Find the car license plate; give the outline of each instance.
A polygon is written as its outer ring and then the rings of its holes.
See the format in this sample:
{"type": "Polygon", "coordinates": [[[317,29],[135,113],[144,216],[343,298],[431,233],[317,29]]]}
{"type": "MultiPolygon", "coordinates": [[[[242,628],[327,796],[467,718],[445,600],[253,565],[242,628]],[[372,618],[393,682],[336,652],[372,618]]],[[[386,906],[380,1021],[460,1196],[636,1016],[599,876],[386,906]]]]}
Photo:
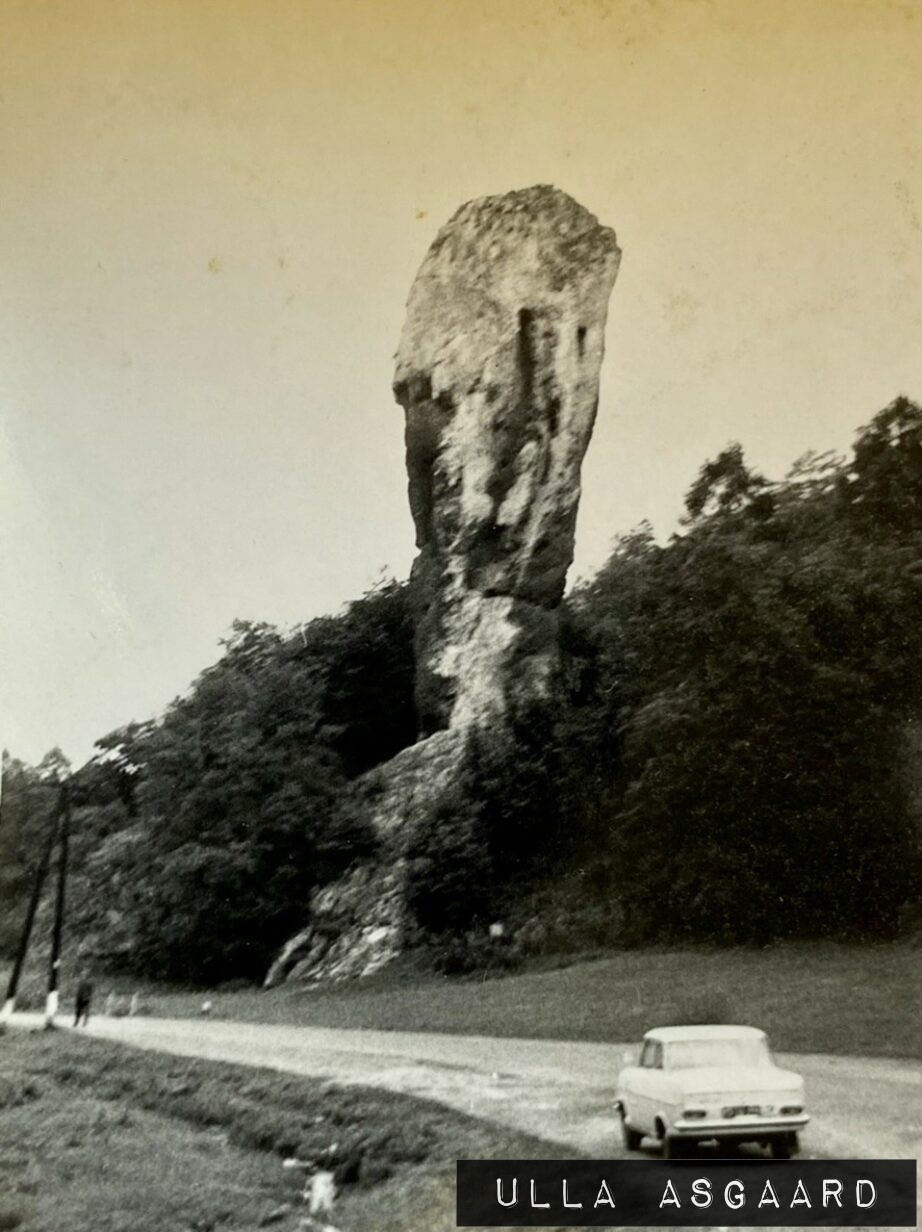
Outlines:
{"type": "Polygon", "coordinates": [[[746,1116],[760,1116],[762,1112],[761,1106],[745,1105],[727,1107],[722,1110],[725,1117],[746,1116]]]}

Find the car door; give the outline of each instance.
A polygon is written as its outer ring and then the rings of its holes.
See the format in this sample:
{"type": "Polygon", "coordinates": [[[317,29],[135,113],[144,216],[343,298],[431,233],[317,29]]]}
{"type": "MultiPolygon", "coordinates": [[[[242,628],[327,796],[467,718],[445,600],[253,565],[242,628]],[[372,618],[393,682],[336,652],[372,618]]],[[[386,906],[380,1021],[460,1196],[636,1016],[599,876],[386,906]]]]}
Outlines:
{"type": "Polygon", "coordinates": [[[644,1113],[646,1127],[651,1135],[655,1134],[655,1120],[669,1103],[669,1085],[664,1069],[664,1047],[661,1041],[649,1041],[652,1045],[647,1060],[645,1071],[645,1089],[647,1101],[644,1113]]]}
{"type": "Polygon", "coordinates": [[[637,1067],[632,1073],[631,1094],[627,1101],[629,1122],[632,1128],[647,1134],[652,1134],[659,1093],[658,1080],[661,1076],[662,1060],[662,1043],[654,1040],[646,1040],[643,1045],[637,1067]]]}

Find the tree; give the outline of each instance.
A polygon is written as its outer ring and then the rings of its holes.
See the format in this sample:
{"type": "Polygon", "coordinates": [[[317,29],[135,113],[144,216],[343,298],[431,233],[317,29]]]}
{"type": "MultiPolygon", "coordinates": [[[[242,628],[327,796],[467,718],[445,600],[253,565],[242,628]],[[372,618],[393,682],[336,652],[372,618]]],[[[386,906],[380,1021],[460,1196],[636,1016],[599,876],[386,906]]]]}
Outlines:
{"type": "Polygon", "coordinates": [[[758,517],[770,517],[774,503],[770,486],[765,478],[746,466],[742,448],[737,442],[725,447],[716,459],[709,461],[701,468],[698,478],[686,494],[685,503],[689,522],[693,523],[703,517],[724,516],[748,511],[758,517]]]}
{"type": "Polygon", "coordinates": [[[890,529],[899,532],[914,532],[922,528],[922,407],[901,395],[883,409],[859,434],[850,464],[843,475],[840,490],[843,500],[868,532],[890,529]]]}
{"type": "MultiPolygon", "coordinates": [[[[662,549],[642,540],[619,546],[605,570],[578,598],[579,618],[594,629],[611,696],[621,711],[617,755],[607,734],[610,764],[623,770],[610,809],[608,843],[633,936],[760,942],[790,935],[892,936],[912,895],[920,844],[897,771],[902,726],[918,709],[922,643],[917,615],[922,599],[922,543],[900,495],[916,483],[915,410],[889,407],[862,435],[849,462],[820,455],[802,461],[780,485],[751,475],[737,446],[704,467],[689,494],[687,530],[662,549]]],[[[594,702],[597,726],[611,732],[610,710],[599,702],[594,702]]]]}
{"type": "Polygon", "coordinates": [[[3,778],[2,822],[0,826],[0,956],[9,957],[15,952],[28,896],[47,836],[51,813],[58,797],[57,776],[63,772],[66,762],[59,750],[52,750],[36,768],[8,755],[4,761],[3,778]]]}
{"type": "Polygon", "coordinates": [[[44,756],[36,769],[37,777],[44,783],[50,785],[57,785],[63,783],[71,774],[71,764],[69,760],[63,753],[59,747],[55,747],[48,752],[44,756]]]}
{"type": "Polygon", "coordinates": [[[74,914],[94,950],[108,960],[160,978],[208,983],[232,977],[260,978],[282,943],[305,923],[312,889],[339,875],[374,844],[366,823],[343,807],[347,780],[390,756],[414,737],[412,640],[405,586],[385,581],[336,617],[320,618],[287,637],[266,623],[235,621],[222,646],[223,654],[157,722],[128,725],[97,741],[97,754],[79,774],[80,831],[87,840],[76,852],[74,914]]]}

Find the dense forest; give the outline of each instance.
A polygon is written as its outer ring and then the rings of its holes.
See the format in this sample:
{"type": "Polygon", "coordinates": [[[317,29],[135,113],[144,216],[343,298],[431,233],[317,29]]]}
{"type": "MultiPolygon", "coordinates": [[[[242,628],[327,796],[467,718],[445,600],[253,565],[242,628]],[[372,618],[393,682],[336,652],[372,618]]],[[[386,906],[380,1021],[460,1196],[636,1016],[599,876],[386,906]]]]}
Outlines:
{"type": "MultiPolygon", "coordinates": [[[[566,946],[586,939],[578,921],[592,917],[595,940],[632,945],[663,941],[767,944],[784,938],[876,939],[897,936],[918,918],[922,844],[922,407],[900,397],[861,430],[849,457],[810,453],[778,481],[755,473],[736,444],[703,466],[687,493],[682,528],[662,545],[646,525],[619,539],[599,575],[569,593],[563,615],[564,699],[545,712],[522,716],[511,741],[472,740],[456,793],[437,817],[418,819],[410,902],[430,937],[457,942],[499,916],[517,917],[534,947],[566,946]],[[573,921],[554,932],[535,923],[536,903],[573,921]]],[[[415,740],[412,606],[407,584],[387,580],[344,610],[285,634],[264,624],[234,623],[221,655],[157,721],[130,724],[97,740],[97,754],[71,778],[74,807],[72,923],[95,962],[153,977],[205,983],[261,978],[280,943],[305,924],[310,892],[374,851],[374,838],[351,803],[350,783],[415,740]]],[[[11,953],[59,783],[69,769],[56,749],[36,768],[8,759],[0,827],[0,954],[11,953]]]]}

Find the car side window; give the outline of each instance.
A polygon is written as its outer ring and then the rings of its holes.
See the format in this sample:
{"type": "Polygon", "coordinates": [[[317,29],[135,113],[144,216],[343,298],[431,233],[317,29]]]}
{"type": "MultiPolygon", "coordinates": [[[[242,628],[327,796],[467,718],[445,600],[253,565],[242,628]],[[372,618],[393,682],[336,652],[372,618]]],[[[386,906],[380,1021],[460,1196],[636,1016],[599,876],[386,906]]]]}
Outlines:
{"type": "Polygon", "coordinates": [[[648,1040],[644,1044],[641,1054],[640,1061],[640,1066],[644,1068],[662,1068],[662,1044],[657,1041],[648,1040]]]}

